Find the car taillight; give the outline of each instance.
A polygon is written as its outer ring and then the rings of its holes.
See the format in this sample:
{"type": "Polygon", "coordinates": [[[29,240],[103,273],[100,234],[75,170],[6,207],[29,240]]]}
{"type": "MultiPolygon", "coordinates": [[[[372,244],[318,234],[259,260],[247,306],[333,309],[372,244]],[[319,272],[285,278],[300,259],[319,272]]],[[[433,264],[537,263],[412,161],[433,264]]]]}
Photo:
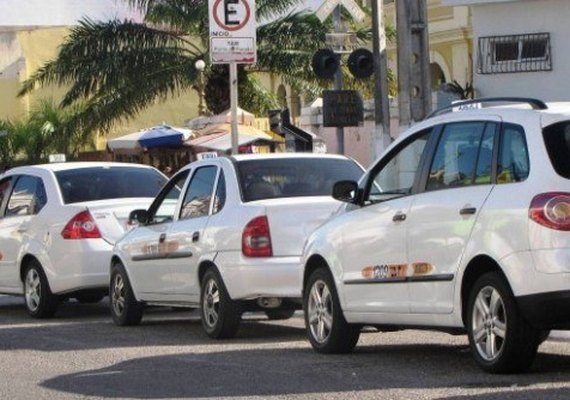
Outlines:
{"type": "Polygon", "coordinates": [[[551,192],[540,194],[534,197],[530,205],[529,214],[530,219],[542,225],[552,229],[564,231],[570,231],[570,193],[560,192],[551,192]]]}
{"type": "Polygon", "coordinates": [[[253,219],[247,224],[242,233],[242,254],[249,257],[268,257],[272,256],[272,251],[271,238],[267,216],[261,216],[253,219]]]}
{"type": "Polygon", "coordinates": [[[75,215],[67,224],[61,233],[62,237],[65,239],[82,239],[101,238],[100,232],[94,220],[89,211],[85,210],[75,215]]]}

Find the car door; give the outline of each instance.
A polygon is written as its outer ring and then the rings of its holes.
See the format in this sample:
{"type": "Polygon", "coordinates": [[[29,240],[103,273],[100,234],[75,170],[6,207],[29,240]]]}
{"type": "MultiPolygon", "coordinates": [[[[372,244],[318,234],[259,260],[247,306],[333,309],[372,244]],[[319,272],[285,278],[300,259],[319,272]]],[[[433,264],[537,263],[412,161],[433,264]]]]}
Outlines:
{"type": "Polygon", "coordinates": [[[168,255],[170,251],[166,239],[168,230],[175,219],[179,208],[179,204],[182,199],[183,189],[190,171],[185,169],[173,177],[166,185],[150,207],[147,223],[138,227],[128,235],[125,248],[129,248],[128,253],[129,277],[138,294],[140,300],[151,301],[167,301],[168,297],[174,295],[174,283],[171,275],[168,255]]]}
{"type": "Polygon", "coordinates": [[[431,134],[431,129],[413,135],[381,160],[376,168],[372,169],[364,190],[363,206],[342,216],[349,222],[344,228],[341,247],[337,254],[343,267],[343,279],[345,302],[345,311],[368,313],[409,313],[409,295],[406,281],[408,258],[406,244],[406,235],[408,223],[406,216],[412,203],[415,183],[418,177],[418,170],[431,134]]]}
{"type": "Polygon", "coordinates": [[[442,126],[429,168],[422,180],[425,190],[415,196],[408,215],[408,232],[407,237],[411,275],[409,279],[411,310],[415,313],[452,313],[455,279],[465,247],[473,230],[478,214],[493,188],[493,156],[498,138],[499,119],[487,121],[475,121],[450,123],[442,126]]]}
{"type": "Polygon", "coordinates": [[[0,286],[12,290],[20,290],[22,286],[19,273],[19,259],[21,254],[34,238],[37,232],[43,230],[36,223],[38,219],[37,215],[46,203],[46,192],[42,180],[38,177],[27,175],[20,175],[8,178],[0,182],[0,202],[5,201],[0,220],[0,286]],[[9,194],[6,199],[1,200],[8,192],[9,194]]]}
{"type": "Polygon", "coordinates": [[[200,285],[197,279],[197,271],[202,254],[211,250],[215,244],[204,241],[204,230],[208,223],[210,213],[219,211],[220,203],[213,199],[219,199],[222,193],[225,200],[225,183],[223,174],[221,174],[216,192],[217,196],[214,196],[214,190],[218,176],[218,167],[214,165],[208,165],[195,169],[186,190],[179,213],[179,217],[170,227],[167,233],[166,241],[171,250],[169,263],[178,300],[199,303],[200,285]]]}

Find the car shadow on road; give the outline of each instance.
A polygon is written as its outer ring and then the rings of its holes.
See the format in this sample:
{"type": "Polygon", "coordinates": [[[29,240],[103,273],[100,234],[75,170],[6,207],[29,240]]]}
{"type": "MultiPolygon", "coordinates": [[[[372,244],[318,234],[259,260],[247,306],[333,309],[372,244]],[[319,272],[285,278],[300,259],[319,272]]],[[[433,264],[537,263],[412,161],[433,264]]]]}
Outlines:
{"type": "Polygon", "coordinates": [[[58,376],[43,382],[42,386],[59,392],[72,393],[77,395],[116,398],[214,398],[228,396],[276,396],[290,394],[322,395],[327,393],[398,389],[469,388],[491,388],[498,392],[543,383],[567,382],[570,378],[570,357],[547,354],[539,354],[537,361],[539,366],[532,369],[531,373],[507,376],[485,374],[476,367],[469,352],[464,351],[464,346],[426,344],[422,345],[386,345],[358,348],[354,354],[326,356],[314,353],[308,347],[284,349],[280,348],[192,353],[185,353],[133,359],[105,368],[58,376]],[[552,365],[545,371],[539,369],[545,365],[552,365]]]}

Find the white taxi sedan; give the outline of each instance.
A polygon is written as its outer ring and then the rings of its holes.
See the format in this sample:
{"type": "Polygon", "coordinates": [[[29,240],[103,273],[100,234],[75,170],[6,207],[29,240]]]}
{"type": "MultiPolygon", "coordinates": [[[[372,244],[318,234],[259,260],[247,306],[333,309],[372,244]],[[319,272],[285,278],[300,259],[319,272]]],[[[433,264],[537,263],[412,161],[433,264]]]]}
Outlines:
{"type": "Polygon", "coordinates": [[[111,266],[111,312],[117,325],[132,325],[140,322],[145,304],[181,307],[200,307],[203,327],[211,338],[233,337],[238,329],[243,311],[262,310],[272,319],[289,318],[300,305],[302,281],[300,257],[306,236],[338,209],[341,203],[330,196],[333,184],[339,180],[360,178],[364,171],[356,162],[343,156],[307,154],[274,154],[270,155],[244,155],[204,160],[190,164],[173,176],[148,210],[139,210],[134,213],[140,224],[116,244],[111,266]]]}
{"type": "Polygon", "coordinates": [[[114,243],[126,231],[129,212],[135,208],[148,206],[166,181],[164,175],[154,168],[140,165],[113,163],[92,163],[74,162],[12,168],[0,177],[0,293],[5,294],[25,295],[25,304],[31,317],[42,318],[50,317],[55,313],[59,300],[75,298],[81,302],[97,302],[106,294],[108,289],[108,264],[114,243]]]}

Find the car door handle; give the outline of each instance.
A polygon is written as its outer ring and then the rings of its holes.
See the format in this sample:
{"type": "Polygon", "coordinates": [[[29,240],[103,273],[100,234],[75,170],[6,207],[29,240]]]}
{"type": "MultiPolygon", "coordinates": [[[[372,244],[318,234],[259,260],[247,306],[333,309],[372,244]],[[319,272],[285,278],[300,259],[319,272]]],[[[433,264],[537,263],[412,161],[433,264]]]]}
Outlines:
{"type": "Polygon", "coordinates": [[[161,235],[160,233],[159,239],[159,243],[164,243],[166,239],[166,233],[162,233],[161,235]]]}
{"type": "Polygon", "coordinates": [[[474,207],[463,207],[459,212],[460,215],[472,215],[476,214],[477,209],[474,207]]]}
{"type": "Polygon", "coordinates": [[[402,213],[398,212],[400,213],[395,214],[392,219],[395,222],[405,221],[406,219],[406,214],[402,213]]]}
{"type": "Polygon", "coordinates": [[[193,232],[192,237],[192,242],[194,242],[194,243],[199,241],[200,234],[197,230],[196,232],[193,232]]]}

